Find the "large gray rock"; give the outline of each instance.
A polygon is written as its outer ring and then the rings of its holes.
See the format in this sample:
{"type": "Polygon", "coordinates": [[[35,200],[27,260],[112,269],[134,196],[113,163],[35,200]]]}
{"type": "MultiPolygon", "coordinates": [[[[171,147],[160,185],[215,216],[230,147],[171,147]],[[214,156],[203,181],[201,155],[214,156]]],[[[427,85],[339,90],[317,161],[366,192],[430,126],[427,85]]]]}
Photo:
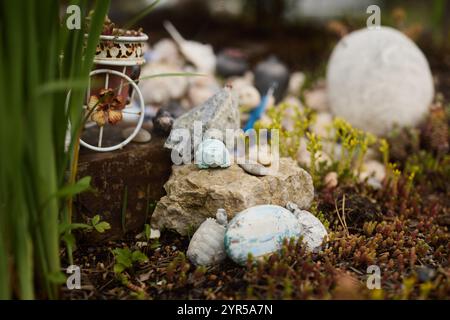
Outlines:
{"type": "Polygon", "coordinates": [[[173,171],[171,177],[164,187],[167,193],[158,203],[151,219],[152,226],[159,229],[164,228],[173,229],[184,235],[198,227],[207,217],[214,217],[219,208],[225,209],[230,219],[236,214],[243,210],[256,205],[265,204],[272,204],[284,206],[289,202],[295,203],[302,209],[308,209],[313,199],[314,190],[311,176],[304,170],[299,167],[295,161],[289,158],[281,158],[278,172],[274,175],[259,177],[248,174],[236,164],[227,169],[207,170],[200,170],[194,165],[173,166],[173,171]]]}
{"type": "Polygon", "coordinates": [[[208,130],[216,129],[221,132],[224,140],[227,129],[235,130],[240,128],[240,120],[237,97],[230,87],[225,87],[209,99],[204,103],[179,117],[175,121],[173,125],[172,130],[165,144],[166,148],[178,150],[181,155],[186,146],[186,142],[190,141],[193,150],[195,150],[193,143],[194,133],[203,135],[208,130]],[[202,132],[194,132],[194,125],[198,121],[202,127],[202,132]],[[189,130],[188,137],[182,130],[189,130]]]}

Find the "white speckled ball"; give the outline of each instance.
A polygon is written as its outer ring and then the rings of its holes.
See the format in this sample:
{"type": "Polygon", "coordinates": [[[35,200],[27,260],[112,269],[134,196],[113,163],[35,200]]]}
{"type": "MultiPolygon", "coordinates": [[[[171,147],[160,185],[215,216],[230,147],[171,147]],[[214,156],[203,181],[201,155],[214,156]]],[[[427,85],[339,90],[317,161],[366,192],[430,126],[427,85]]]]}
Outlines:
{"type": "Polygon", "coordinates": [[[434,95],[434,90],[432,76],[427,60],[415,43],[402,33],[394,29],[382,26],[379,30],[362,29],[351,33],[342,39],[335,48],[329,62],[327,72],[327,85],[328,97],[331,109],[334,114],[344,118],[354,126],[379,135],[385,135],[396,123],[400,126],[416,126],[427,112],[434,95]]]}

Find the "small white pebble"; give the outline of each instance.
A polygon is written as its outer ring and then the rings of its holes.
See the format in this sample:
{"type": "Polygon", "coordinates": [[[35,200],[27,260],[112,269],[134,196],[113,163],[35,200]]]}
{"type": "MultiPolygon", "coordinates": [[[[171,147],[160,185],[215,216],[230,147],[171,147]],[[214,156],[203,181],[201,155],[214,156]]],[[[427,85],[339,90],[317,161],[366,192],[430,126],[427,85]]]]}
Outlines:
{"type": "MultiPolygon", "coordinates": [[[[151,134],[146,130],[141,128],[133,139],[132,141],[134,142],[143,143],[149,142],[151,139],[151,134]]],[[[130,127],[123,130],[122,133],[123,138],[126,139],[134,132],[135,128],[134,127],[130,127]]]]}
{"type": "Polygon", "coordinates": [[[152,239],[156,239],[160,238],[161,235],[159,230],[157,229],[151,229],[150,236],[149,238],[152,239]]]}
{"type": "Polygon", "coordinates": [[[327,188],[335,188],[338,184],[338,176],[336,172],[330,172],[325,176],[324,181],[324,183],[327,188]]]}

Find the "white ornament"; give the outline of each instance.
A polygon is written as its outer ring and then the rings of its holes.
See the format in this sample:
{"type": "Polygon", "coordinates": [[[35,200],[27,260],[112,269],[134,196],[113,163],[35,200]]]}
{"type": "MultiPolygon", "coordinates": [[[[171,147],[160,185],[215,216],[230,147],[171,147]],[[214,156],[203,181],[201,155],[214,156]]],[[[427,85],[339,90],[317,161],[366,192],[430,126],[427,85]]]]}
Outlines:
{"type": "Polygon", "coordinates": [[[231,259],[237,263],[243,265],[246,263],[249,254],[258,259],[271,254],[281,249],[285,239],[289,240],[290,238],[298,239],[301,234],[300,222],[296,218],[290,211],[282,207],[274,205],[259,205],[247,209],[237,214],[228,224],[224,239],[226,252],[231,259]]]}
{"type": "Polygon", "coordinates": [[[385,27],[375,30],[365,29],[353,32],[342,39],[335,48],[329,61],[327,73],[327,87],[329,103],[334,114],[344,118],[354,126],[379,135],[387,134],[395,124],[402,126],[416,126],[427,112],[434,95],[434,90],[432,76],[428,63],[424,55],[413,41],[397,30],[385,27]]]}
{"type": "MultiPolygon", "coordinates": [[[[140,81],[139,86],[142,92],[146,104],[167,105],[171,99],[178,99],[184,96],[188,88],[188,81],[186,77],[161,77],[157,77],[144,79],[140,81]]],[[[182,70],[171,65],[159,63],[148,63],[142,70],[141,78],[162,74],[179,73],[183,72],[182,70]]]]}
{"type": "Polygon", "coordinates": [[[326,229],[322,222],[312,214],[305,210],[300,210],[298,206],[295,203],[289,202],[286,207],[295,215],[300,225],[301,234],[303,243],[309,251],[316,252],[321,248],[323,242],[328,238],[328,234],[326,229]]]}
{"type": "Polygon", "coordinates": [[[198,42],[185,40],[172,24],[170,22],[166,21],[164,25],[166,29],[178,45],[182,54],[189,61],[196,67],[198,72],[209,74],[213,74],[215,70],[216,66],[216,57],[213,50],[212,46],[204,44],[198,42]]]}
{"type": "Polygon", "coordinates": [[[261,97],[258,91],[254,86],[250,85],[245,85],[247,86],[234,87],[232,88],[236,88],[239,100],[239,104],[242,111],[247,112],[245,111],[250,111],[257,107],[261,101],[261,97]]]}
{"type": "Polygon", "coordinates": [[[175,66],[181,67],[184,63],[184,59],[180,56],[177,45],[173,40],[165,38],[161,40],[155,44],[151,53],[151,61],[158,63],[164,63],[175,66]]]}

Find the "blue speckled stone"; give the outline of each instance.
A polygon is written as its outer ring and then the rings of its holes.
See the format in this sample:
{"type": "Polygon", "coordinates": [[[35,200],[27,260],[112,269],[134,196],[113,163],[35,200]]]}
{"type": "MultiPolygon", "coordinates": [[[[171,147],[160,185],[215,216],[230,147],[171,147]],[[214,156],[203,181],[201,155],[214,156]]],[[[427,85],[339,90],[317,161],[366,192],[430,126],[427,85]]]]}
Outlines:
{"type": "Polygon", "coordinates": [[[274,205],[259,205],[245,210],[236,215],[229,223],[226,231],[224,240],[225,244],[225,249],[228,255],[232,260],[241,265],[245,264],[249,253],[255,258],[258,258],[280,250],[284,239],[299,238],[301,230],[299,222],[293,213],[282,207],[274,205]]]}

